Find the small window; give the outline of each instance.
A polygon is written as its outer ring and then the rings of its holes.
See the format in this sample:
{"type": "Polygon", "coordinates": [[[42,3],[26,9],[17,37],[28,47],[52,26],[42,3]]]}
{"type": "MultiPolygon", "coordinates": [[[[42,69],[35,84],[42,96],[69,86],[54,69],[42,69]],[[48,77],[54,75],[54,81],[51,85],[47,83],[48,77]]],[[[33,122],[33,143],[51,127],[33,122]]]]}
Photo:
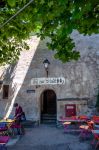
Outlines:
{"type": "Polygon", "coordinates": [[[9,91],[9,85],[3,85],[3,99],[8,99],[9,91]]]}

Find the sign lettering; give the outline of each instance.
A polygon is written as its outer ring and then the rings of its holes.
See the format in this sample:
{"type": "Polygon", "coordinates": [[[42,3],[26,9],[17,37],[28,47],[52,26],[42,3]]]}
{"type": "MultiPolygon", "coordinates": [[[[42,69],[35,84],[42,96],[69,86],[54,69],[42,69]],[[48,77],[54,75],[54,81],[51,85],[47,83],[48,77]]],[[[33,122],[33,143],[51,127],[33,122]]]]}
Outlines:
{"type": "Polygon", "coordinates": [[[64,86],[65,82],[65,78],[63,77],[60,77],[56,78],[33,78],[31,81],[31,85],[42,85],[53,84],[51,85],[63,84],[64,86]]]}

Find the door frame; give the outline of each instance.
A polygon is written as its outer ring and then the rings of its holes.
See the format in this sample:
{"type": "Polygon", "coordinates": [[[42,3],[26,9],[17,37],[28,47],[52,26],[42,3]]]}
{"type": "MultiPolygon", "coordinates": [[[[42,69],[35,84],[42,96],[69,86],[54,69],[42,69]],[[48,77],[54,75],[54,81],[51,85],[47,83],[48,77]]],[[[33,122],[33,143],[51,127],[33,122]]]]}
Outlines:
{"type": "Polygon", "coordinates": [[[41,121],[42,108],[42,97],[44,92],[47,91],[53,91],[56,97],[56,119],[57,117],[57,97],[56,92],[52,89],[47,88],[49,89],[45,89],[41,92],[40,97],[40,123],[41,121]]]}

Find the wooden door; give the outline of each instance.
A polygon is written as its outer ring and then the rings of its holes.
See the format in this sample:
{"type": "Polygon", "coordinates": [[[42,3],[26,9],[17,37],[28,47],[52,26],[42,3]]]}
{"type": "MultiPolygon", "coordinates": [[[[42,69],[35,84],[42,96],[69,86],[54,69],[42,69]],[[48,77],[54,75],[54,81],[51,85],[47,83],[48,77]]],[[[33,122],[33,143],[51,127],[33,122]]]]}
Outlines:
{"type": "Polygon", "coordinates": [[[42,107],[41,105],[42,110],[42,114],[56,114],[56,93],[55,95],[54,91],[50,90],[47,90],[43,92],[43,94],[42,99],[43,97],[42,102],[42,107]]]}

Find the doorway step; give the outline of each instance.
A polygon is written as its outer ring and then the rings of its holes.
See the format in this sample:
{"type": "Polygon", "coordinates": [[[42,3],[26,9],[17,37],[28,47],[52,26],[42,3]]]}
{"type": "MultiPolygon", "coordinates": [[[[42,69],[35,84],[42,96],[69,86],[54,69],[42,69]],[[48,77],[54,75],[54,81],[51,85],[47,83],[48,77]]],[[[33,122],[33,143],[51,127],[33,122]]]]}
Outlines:
{"type": "Polygon", "coordinates": [[[41,123],[44,124],[56,124],[56,114],[42,114],[41,117],[41,123]]]}

